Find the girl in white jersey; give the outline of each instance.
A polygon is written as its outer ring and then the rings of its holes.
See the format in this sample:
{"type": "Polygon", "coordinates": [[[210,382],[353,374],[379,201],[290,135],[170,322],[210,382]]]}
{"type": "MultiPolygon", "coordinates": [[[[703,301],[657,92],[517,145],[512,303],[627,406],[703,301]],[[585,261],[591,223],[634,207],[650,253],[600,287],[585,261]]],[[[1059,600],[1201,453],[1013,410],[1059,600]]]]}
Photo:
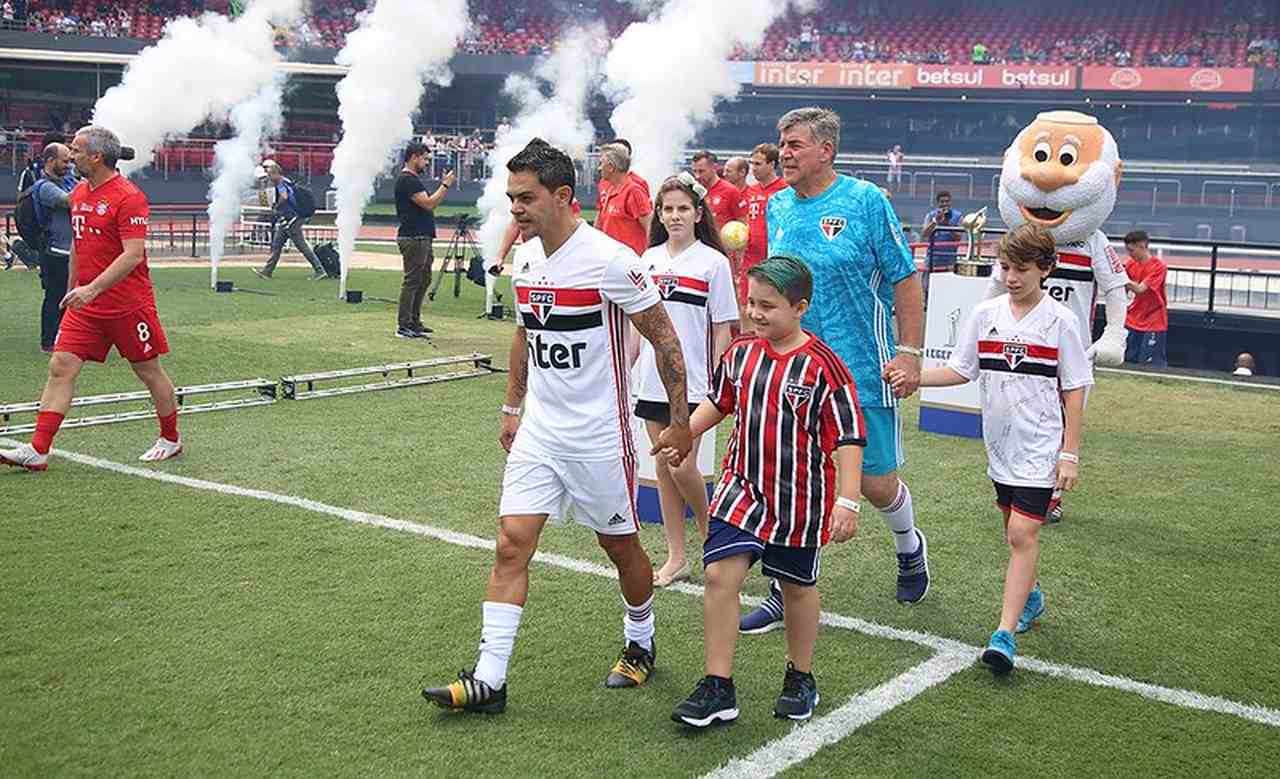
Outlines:
{"type": "MultiPolygon", "coordinates": [[[[706,190],[685,172],[664,182],[657,194],[649,250],[640,258],[662,296],[665,307],[679,337],[687,370],[689,404],[696,407],[707,395],[710,383],[710,366],[716,365],[731,339],[730,323],[739,321],[731,271],[711,212],[702,205],[706,190]]],[[[695,455],[671,469],[661,457],[655,464],[664,530],[668,548],[667,562],[653,574],[655,583],[663,587],[688,576],[691,568],[685,553],[685,506],[692,510],[702,538],[706,539],[708,523],[708,499],[695,455]]],[[[638,375],[636,415],[644,420],[650,439],[655,442],[669,420],[670,409],[651,345],[634,336],[630,353],[635,356],[638,375]]],[[[696,453],[699,440],[692,442],[696,453]]]]}
{"type": "MultiPolygon", "coordinates": [[[[1051,233],[1038,226],[1026,224],[1014,229],[1001,240],[999,261],[1008,293],[982,302],[969,314],[948,365],[922,371],[920,386],[953,386],[972,381],[979,382],[984,441],[988,455],[988,470],[1003,518],[1010,555],[1005,581],[1000,622],[980,659],[998,673],[1007,673],[1014,667],[1015,634],[1026,631],[1044,611],[1045,605],[1036,577],[1039,549],[1038,532],[1061,491],[1073,489],[1077,481],[1085,390],[1093,381],[1074,313],[1045,293],[1041,285],[1053,270],[1058,253],[1051,233]]],[[[890,375],[891,384],[898,385],[904,376],[890,375]]]]}

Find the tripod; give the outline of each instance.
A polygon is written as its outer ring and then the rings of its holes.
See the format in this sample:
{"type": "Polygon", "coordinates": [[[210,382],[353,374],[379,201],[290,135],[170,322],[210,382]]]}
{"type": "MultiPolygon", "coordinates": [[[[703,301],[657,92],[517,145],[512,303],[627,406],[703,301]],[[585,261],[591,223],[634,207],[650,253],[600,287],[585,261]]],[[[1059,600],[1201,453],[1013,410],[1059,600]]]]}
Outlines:
{"type": "Polygon", "coordinates": [[[479,256],[480,252],[474,231],[475,218],[463,215],[459,219],[454,234],[447,248],[441,264],[440,273],[435,277],[428,295],[429,300],[434,301],[444,277],[450,270],[450,263],[452,260],[453,286],[453,297],[460,297],[461,280],[468,267],[468,256],[479,256]]]}

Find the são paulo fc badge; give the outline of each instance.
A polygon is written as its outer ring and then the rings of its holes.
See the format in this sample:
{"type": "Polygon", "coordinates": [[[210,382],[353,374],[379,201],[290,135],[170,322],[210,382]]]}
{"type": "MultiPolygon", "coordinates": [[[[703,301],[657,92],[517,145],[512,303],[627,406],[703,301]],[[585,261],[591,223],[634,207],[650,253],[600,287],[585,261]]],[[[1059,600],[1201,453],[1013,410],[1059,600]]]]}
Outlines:
{"type": "Polygon", "coordinates": [[[1008,343],[1003,346],[1003,356],[1011,369],[1016,369],[1026,356],[1028,350],[1026,344],[1008,343]]]}
{"type": "Polygon", "coordinates": [[[835,239],[847,226],[847,221],[844,217],[834,216],[826,216],[821,219],[820,224],[821,229],[825,237],[830,241],[835,239]]]}
{"type": "Polygon", "coordinates": [[[538,291],[536,290],[529,293],[529,301],[532,311],[539,322],[545,325],[547,322],[555,303],[555,291],[545,290],[538,291]]]}
{"type": "Polygon", "coordinates": [[[654,277],[655,283],[662,297],[666,300],[678,286],[678,278],[670,275],[659,275],[654,277]]]}
{"type": "Polygon", "coordinates": [[[813,388],[807,385],[796,383],[787,383],[784,388],[783,393],[793,410],[811,399],[813,392],[813,388]]]}

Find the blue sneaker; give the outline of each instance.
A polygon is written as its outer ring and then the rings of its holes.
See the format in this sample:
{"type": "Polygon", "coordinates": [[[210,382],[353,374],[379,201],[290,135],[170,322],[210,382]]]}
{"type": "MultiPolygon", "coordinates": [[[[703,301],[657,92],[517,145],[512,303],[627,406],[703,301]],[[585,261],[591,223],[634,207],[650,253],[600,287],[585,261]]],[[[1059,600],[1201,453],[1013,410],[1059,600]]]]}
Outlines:
{"type": "Polygon", "coordinates": [[[1029,631],[1034,623],[1045,611],[1045,599],[1038,583],[1029,594],[1021,616],[1018,621],[1015,632],[1020,634],[1029,631]]]}
{"type": "Polygon", "coordinates": [[[763,634],[775,629],[783,627],[784,607],[781,590],[776,580],[771,580],[770,589],[770,594],[762,604],[740,618],[740,634],[763,634]]]}
{"type": "Polygon", "coordinates": [[[1001,675],[1011,672],[1014,667],[1014,659],[1016,652],[1016,644],[1013,634],[1005,630],[997,630],[992,636],[987,647],[980,656],[981,662],[990,667],[994,673],[1001,675]]]}
{"type": "Polygon", "coordinates": [[[906,604],[915,604],[923,600],[929,590],[930,582],[927,542],[923,533],[917,527],[915,530],[919,543],[916,551],[908,554],[897,554],[898,570],[896,601],[906,604]]]}
{"type": "Polygon", "coordinates": [[[792,663],[788,661],[784,681],[784,687],[773,708],[774,718],[797,720],[803,721],[811,718],[820,698],[813,675],[796,670],[792,663]]]}

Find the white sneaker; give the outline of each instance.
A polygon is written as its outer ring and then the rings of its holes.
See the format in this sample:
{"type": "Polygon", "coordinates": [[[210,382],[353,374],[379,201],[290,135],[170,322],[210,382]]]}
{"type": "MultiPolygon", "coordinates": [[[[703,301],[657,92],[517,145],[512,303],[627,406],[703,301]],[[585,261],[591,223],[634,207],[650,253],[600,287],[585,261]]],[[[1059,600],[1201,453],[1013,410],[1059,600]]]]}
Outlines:
{"type": "Polygon", "coordinates": [[[175,457],[182,453],[183,449],[181,440],[174,442],[169,441],[161,436],[154,445],[146,452],[139,457],[139,460],[145,462],[155,462],[175,457]]]}
{"type": "Polygon", "coordinates": [[[31,471],[42,471],[47,470],[48,454],[40,454],[27,442],[14,449],[6,450],[0,450],[0,463],[11,466],[24,468],[31,471]]]}

